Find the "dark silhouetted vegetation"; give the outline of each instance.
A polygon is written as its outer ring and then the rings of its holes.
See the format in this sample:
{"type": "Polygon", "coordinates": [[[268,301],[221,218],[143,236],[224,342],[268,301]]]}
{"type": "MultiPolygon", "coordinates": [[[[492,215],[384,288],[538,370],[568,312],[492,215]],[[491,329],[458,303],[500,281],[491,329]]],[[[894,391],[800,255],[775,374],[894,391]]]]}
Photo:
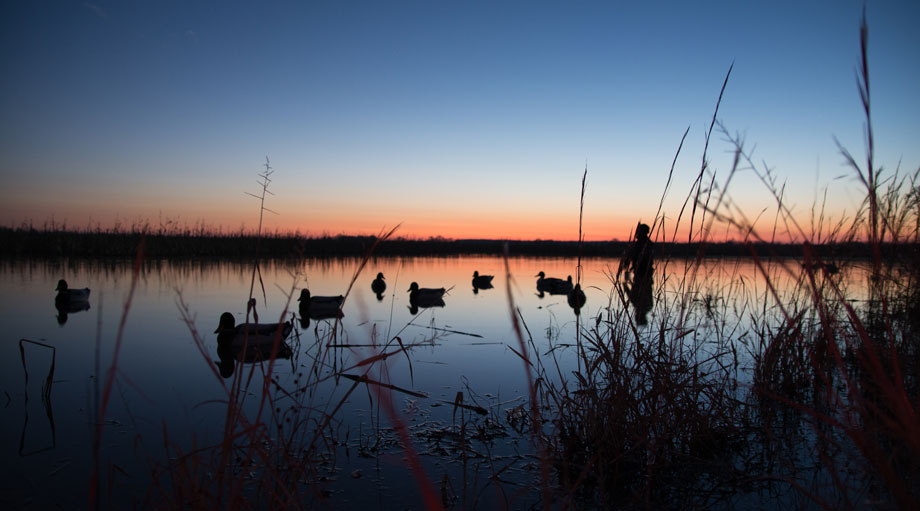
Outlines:
{"type": "MultiPolygon", "coordinates": [[[[354,236],[344,235],[314,238],[293,234],[236,234],[180,233],[61,230],[49,230],[22,227],[18,228],[0,228],[0,256],[7,258],[133,258],[140,240],[144,240],[146,257],[150,259],[204,259],[247,260],[257,256],[272,260],[327,257],[334,258],[363,256],[378,240],[375,236],[354,236]]],[[[588,242],[539,240],[513,241],[478,239],[409,239],[396,237],[376,245],[374,256],[410,256],[501,255],[507,243],[509,255],[535,257],[600,257],[620,258],[629,246],[629,241],[602,241],[588,242]]],[[[736,242],[699,243],[659,242],[657,257],[687,258],[704,257],[783,257],[802,258],[804,254],[802,243],[736,242]]],[[[907,241],[874,245],[866,242],[851,241],[821,244],[821,252],[827,260],[869,260],[877,248],[884,257],[920,251],[920,245],[907,241]]]]}

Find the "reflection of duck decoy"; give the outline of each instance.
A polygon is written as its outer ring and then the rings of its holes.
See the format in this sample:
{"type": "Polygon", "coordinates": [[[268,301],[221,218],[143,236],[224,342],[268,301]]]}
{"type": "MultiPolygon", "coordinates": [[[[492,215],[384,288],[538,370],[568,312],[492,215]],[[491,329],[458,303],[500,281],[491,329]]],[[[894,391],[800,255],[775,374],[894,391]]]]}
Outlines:
{"type": "Polygon", "coordinates": [[[480,289],[490,289],[493,287],[492,282],[494,276],[490,275],[480,275],[478,271],[474,271],[472,280],[472,284],[474,291],[480,289]]]}
{"type": "Polygon", "coordinates": [[[228,312],[224,312],[220,318],[218,327],[215,331],[218,335],[218,355],[220,359],[217,363],[221,375],[225,378],[229,378],[233,374],[236,361],[247,362],[254,362],[271,358],[277,340],[276,358],[288,359],[293,355],[292,350],[284,341],[293,329],[292,322],[262,324],[256,323],[247,323],[236,325],[234,316],[228,312]],[[245,345],[245,353],[242,351],[245,345]]]}
{"type": "Polygon", "coordinates": [[[574,309],[577,315],[579,312],[581,307],[583,307],[586,302],[586,296],[581,288],[580,284],[575,284],[574,288],[567,294],[567,301],[570,307],[574,309]]]}
{"type": "Polygon", "coordinates": [[[322,319],[342,316],[341,308],[344,302],[344,296],[340,295],[336,296],[311,296],[309,289],[303,289],[298,300],[301,316],[308,316],[314,319],[322,319]]]}
{"type": "Polygon", "coordinates": [[[382,272],[378,272],[378,273],[375,279],[371,284],[371,288],[377,297],[378,301],[383,299],[383,294],[386,289],[386,283],[382,272]]]}
{"type": "Polygon", "coordinates": [[[55,308],[57,311],[57,320],[59,325],[64,325],[68,318],[68,314],[82,311],[89,310],[90,306],[89,301],[68,301],[55,299],[55,308]]]}
{"type": "Polygon", "coordinates": [[[67,282],[62,278],[58,283],[56,288],[57,294],[55,299],[57,303],[72,303],[87,302],[89,298],[90,292],[90,288],[76,289],[69,289],[67,282]]]}
{"type": "Polygon", "coordinates": [[[436,307],[445,307],[445,302],[441,297],[436,299],[427,300],[421,301],[410,301],[408,308],[412,315],[418,314],[420,308],[424,309],[436,307]]]}
{"type": "Polygon", "coordinates": [[[568,280],[563,280],[558,278],[546,277],[544,272],[542,271],[535,276],[539,277],[537,281],[537,290],[541,293],[546,292],[552,295],[563,294],[568,294],[573,288],[572,276],[568,276],[568,280]]]}

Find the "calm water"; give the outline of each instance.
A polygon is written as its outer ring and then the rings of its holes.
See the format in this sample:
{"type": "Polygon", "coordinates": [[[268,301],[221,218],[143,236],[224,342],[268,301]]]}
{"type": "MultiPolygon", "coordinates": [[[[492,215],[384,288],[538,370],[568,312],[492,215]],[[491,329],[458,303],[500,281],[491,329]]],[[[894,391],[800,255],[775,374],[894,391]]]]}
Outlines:
{"type": "MultiPolygon", "coordinates": [[[[311,371],[324,383],[308,390],[318,418],[344,398],[353,382],[330,377],[336,373],[362,374],[353,364],[382,351],[378,346],[395,337],[414,347],[375,366],[369,376],[428,396],[423,398],[397,392],[394,401],[415,436],[430,480],[481,473],[450,458],[427,433],[456,421],[452,400],[462,391],[465,403],[483,406],[500,418],[506,410],[525,403],[527,385],[517,339],[511,327],[508,287],[541,356],[554,346],[561,375],[578,369],[573,347],[577,318],[564,296],[536,295],[536,272],[564,278],[575,273],[576,259],[511,259],[511,283],[507,280],[501,258],[459,257],[382,259],[369,262],[348,297],[335,343],[349,347],[328,348],[332,320],[313,320],[306,329],[299,323],[289,340],[295,356],[278,362],[274,370],[281,385],[293,388],[311,371]],[[423,287],[448,287],[445,306],[409,312],[407,288],[413,280],[423,287]],[[494,288],[473,293],[472,271],[495,275],[494,288]],[[373,295],[369,286],[377,272],[384,272],[388,285],[382,301],[373,295]]],[[[91,262],[34,263],[6,261],[0,267],[0,322],[5,329],[0,387],[3,468],[0,504],[9,507],[85,507],[92,468],[93,406],[110,363],[131,280],[131,264],[91,262]],[[54,306],[55,285],[63,277],[73,288],[90,287],[90,309],[68,314],[65,322],[54,306]],[[43,403],[42,388],[54,361],[50,399],[43,403]]],[[[149,263],[143,267],[125,324],[115,384],[106,414],[102,451],[105,474],[104,501],[111,485],[115,503],[141,499],[151,486],[151,463],[164,463],[164,430],[171,446],[186,450],[216,442],[222,436],[227,382],[212,370],[218,357],[215,330],[220,313],[227,311],[243,322],[253,267],[239,264],[149,263]],[[186,303],[201,345],[181,316],[179,301],[186,303]]],[[[370,456],[359,455],[380,438],[379,431],[389,424],[372,391],[362,384],[347,399],[334,420],[342,441],[323,486],[339,503],[387,508],[418,505],[417,489],[395,444],[370,456]]],[[[261,268],[266,298],[256,282],[257,309],[262,322],[277,321],[293,291],[292,310],[301,289],[307,286],[314,295],[344,295],[359,261],[324,260],[296,264],[267,263],[261,268]]],[[[709,262],[700,269],[709,283],[699,291],[722,300],[756,300],[766,288],[750,262],[709,262]]],[[[580,317],[592,319],[616,297],[608,273],[616,271],[616,260],[585,260],[582,280],[588,299],[580,317]]],[[[508,460],[507,480],[527,482],[532,461],[529,440],[511,436],[496,439],[490,457],[508,460]]],[[[676,293],[683,276],[683,264],[668,267],[668,292],[676,293]]],[[[721,302],[720,309],[743,319],[745,311],[721,302]]],[[[488,507],[492,493],[476,495],[480,507],[488,507]]]]}

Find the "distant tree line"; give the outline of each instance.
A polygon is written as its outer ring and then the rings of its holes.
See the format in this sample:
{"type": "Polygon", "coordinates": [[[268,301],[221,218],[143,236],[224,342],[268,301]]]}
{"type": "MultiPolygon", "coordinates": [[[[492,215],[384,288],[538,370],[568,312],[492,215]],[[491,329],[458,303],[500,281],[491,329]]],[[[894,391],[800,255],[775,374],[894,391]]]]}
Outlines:
{"type": "MultiPolygon", "coordinates": [[[[363,256],[373,247],[377,237],[344,235],[320,237],[280,234],[270,234],[259,237],[251,234],[199,234],[191,235],[133,232],[49,230],[0,228],[0,255],[4,258],[45,258],[68,257],[103,258],[134,258],[143,239],[144,257],[158,259],[198,258],[245,259],[260,257],[267,259],[284,259],[363,256]]],[[[373,251],[374,256],[502,255],[506,242],[510,256],[583,257],[620,258],[629,245],[628,241],[592,241],[588,242],[537,240],[530,241],[471,239],[454,240],[437,237],[426,239],[390,238],[376,245],[373,251]]],[[[723,242],[719,243],[658,243],[656,257],[749,257],[756,253],[759,257],[803,257],[803,244],[723,242]]],[[[822,245],[820,253],[823,258],[860,259],[873,257],[872,247],[865,243],[849,242],[822,245]]],[[[912,245],[885,245],[881,247],[883,257],[889,257],[906,250],[915,254],[919,247],[912,245]]]]}

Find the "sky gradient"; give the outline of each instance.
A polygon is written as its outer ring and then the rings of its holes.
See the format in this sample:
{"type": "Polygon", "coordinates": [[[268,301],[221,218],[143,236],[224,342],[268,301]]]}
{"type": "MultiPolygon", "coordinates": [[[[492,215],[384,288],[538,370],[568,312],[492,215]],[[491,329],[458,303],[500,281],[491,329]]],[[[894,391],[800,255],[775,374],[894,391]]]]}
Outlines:
{"type": "MultiPolygon", "coordinates": [[[[859,159],[864,152],[864,120],[856,86],[862,1],[752,2],[173,2],[34,2],[3,2],[0,23],[0,226],[42,225],[53,219],[77,228],[167,222],[233,230],[254,227],[258,221],[257,178],[267,155],[274,170],[265,228],[307,234],[372,234],[401,223],[398,235],[416,237],[543,239],[577,239],[581,174],[588,168],[583,227],[587,240],[626,239],[636,220],[652,221],[683,133],[689,128],[663,212],[673,221],[700,167],[705,135],[727,70],[734,64],[718,117],[730,133],[743,136],[757,163],[769,166],[787,187],[786,202],[805,220],[827,190],[826,208],[834,215],[853,215],[860,196],[859,187],[836,147],[834,136],[859,159]]],[[[868,1],[869,57],[877,165],[912,173],[920,163],[920,3],[868,1]]],[[[751,218],[775,206],[768,191],[749,170],[734,176],[729,192],[751,218]]],[[[721,182],[731,169],[731,145],[716,133],[709,149],[710,165],[721,182]]]]}

